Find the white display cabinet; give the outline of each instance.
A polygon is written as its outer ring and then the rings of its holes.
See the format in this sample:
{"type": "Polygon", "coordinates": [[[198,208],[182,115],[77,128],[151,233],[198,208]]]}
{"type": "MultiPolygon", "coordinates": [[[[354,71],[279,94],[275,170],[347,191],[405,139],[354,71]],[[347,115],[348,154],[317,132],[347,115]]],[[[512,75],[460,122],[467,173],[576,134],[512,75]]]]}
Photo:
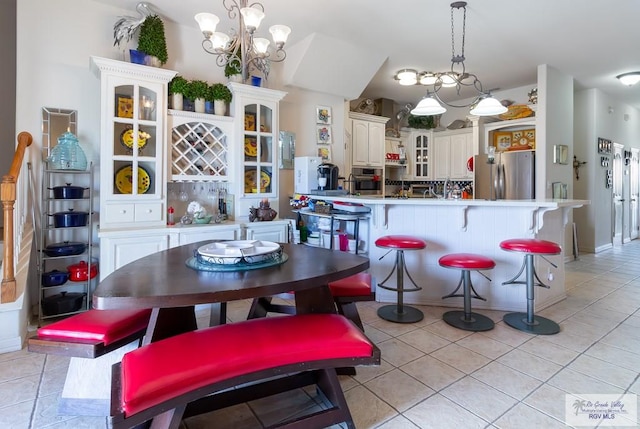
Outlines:
{"type": "Polygon", "coordinates": [[[233,154],[233,165],[238,166],[238,170],[234,174],[233,187],[237,202],[236,206],[235,219],[248,220],[249,208],[258,206],[260,201],[266,198],[270,200],[272,206],[278,207],[278,144],[279,102],[286,94],[285,92],[237,83],[228,83],[233,95],[231,106],[231,111],[235,119],[234,140],[238,141],[242,149],[233,154]]]}
{"type": "Polygon", "coordinates": [[[166,206],[165,202],[167,171],[167,148],[165,143],[166,123],[166,103],[168,96],[168,83],[178,72],[97,57],[91,57],[91,68],[100,79],[101,113],[100,176],[100,229],[138,228],[164,225],[166,221],[166,206]]]}

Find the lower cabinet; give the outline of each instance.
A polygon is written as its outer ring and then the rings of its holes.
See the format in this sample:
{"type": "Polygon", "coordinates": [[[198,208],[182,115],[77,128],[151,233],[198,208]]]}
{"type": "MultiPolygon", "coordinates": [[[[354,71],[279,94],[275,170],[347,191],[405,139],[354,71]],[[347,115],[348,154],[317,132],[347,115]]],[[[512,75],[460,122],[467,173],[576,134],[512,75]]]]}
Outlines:
{"type": "Polygon", "coordinates": [[[206,231],[201,230],[197,227],[180,231],[179,236],[179,245],[184,245],[206,240],[240,240],[242,231],[240,225],[229,225],[231,226],[222,225],[206,231]]]}
{"type": "Polygon", "coordinates": [[[276,242],[280,243],[284,243],[288,242],[289,232],[289,221],[271,221],[269,222],[261,222],[246,224],[243,225],[245,239],[250,240],[259,240],[276,242]]]}
{"type": "Polygon", "coordinates": [[[129,263],[148,255],[174,247],[209,240],[260,240],[284,243],[288,242],[289,232],[289,221],[272,221],[270,222],[259,222],[247,224],[235,223],[198,226],[171,227],[145,230],[135,230],[103,231],[99,233],[100,243],[100,281],[117,269],[129,263]]]}
{"type": "Polygon", "coordinates": [[[99,234],[100,240],[100,280],[102,280],[111,273],[117,269],[129,263],[154,253],[168,249],[177,244],[177,235],[164,230],[155,232],[149,231],[122,231],[99,234]]]}

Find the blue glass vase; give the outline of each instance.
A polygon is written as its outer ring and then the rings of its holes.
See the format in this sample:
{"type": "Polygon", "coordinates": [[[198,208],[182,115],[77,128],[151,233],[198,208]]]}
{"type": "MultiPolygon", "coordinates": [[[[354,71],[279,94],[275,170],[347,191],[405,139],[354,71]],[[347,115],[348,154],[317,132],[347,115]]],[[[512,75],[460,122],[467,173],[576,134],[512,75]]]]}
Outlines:
{"type": "Polygon", "coordinates": [[[52,169],[65,170],[87,170],[87,161],[86,156],[79,144],[77,137],[72,133],[67,131],[58,138],[58,143],[52,150],[48,160],[52,169]]]}

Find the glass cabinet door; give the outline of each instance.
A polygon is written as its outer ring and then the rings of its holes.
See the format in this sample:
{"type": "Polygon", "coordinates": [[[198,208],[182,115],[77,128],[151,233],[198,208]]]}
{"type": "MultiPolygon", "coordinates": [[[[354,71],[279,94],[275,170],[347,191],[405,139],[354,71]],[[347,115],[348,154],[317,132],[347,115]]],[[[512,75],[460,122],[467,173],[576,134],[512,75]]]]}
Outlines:
{"type": "Polygon", "coordinates": [[[133,196],[148,195],[160,195],[162,189],[158,174],[160,169],[159,161],[162,155],[161,146],[158,136],[157,112],[156,108],[158,93],[156,89],[134,84],[115,85],[114,98],[114,112],[112,124],[113,132],[112,149],[113,195],[129,195],[133,196]]]}
{"type": "Polygon", "coordinates": [[[430,152],[429,136],[425,134],[418,134],[414,136],[414,148],[415,178],[429,178],[430,176],[429,162],[430,152]]]}
{"type": "Polygon", "coordinates": [[[273,108],[260,104],[246,104],[244,108],[244,130],[243,134],[244,148],[243,154],[244,188],[244,194],[271,194],[275,192],[273,180],[274,168],[274,150],[275,139],[273,133],[273,108]]]}

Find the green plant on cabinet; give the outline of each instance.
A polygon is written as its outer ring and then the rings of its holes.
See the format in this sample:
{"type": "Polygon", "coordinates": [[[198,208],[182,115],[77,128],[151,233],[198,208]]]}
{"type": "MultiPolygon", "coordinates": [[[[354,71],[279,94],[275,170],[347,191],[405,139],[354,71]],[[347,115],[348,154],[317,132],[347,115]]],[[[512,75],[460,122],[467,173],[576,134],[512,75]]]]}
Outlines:
{"type": "Polygon", "coordinates": [[[176,94],[180,94],[184,95],[188,91],[187,88],[189,83],[184,77],[177,75],[169,82],[168,90],[170,95],[176,94]]]}
{"type": "Polygon", "coordinates": [[[191,80],[187,86],[186,91],[183,95],[188,98],[192,100],[201,99],[205,99],[209,90],[209,86],[206,81],[198,80],[191,80]]]}
{"type": "Polygon", "coordinates": [[[158,15],[153,15],[147,17],[141,26],[138,42],[138,50],[143,52],[148,55],[157,57],[161,64],[163,65],[167,62],[168,58],[167,48],[163,22],[158,15]]]}
{"type": "Polygon", "coordinates": [[[209,87],[208,97],[205,97],[207,101],[221,100],[227,103],[230,103],[232,99],[232,94],[229,88],[225,85],[221,83],[215,83],[209,87]]]}

